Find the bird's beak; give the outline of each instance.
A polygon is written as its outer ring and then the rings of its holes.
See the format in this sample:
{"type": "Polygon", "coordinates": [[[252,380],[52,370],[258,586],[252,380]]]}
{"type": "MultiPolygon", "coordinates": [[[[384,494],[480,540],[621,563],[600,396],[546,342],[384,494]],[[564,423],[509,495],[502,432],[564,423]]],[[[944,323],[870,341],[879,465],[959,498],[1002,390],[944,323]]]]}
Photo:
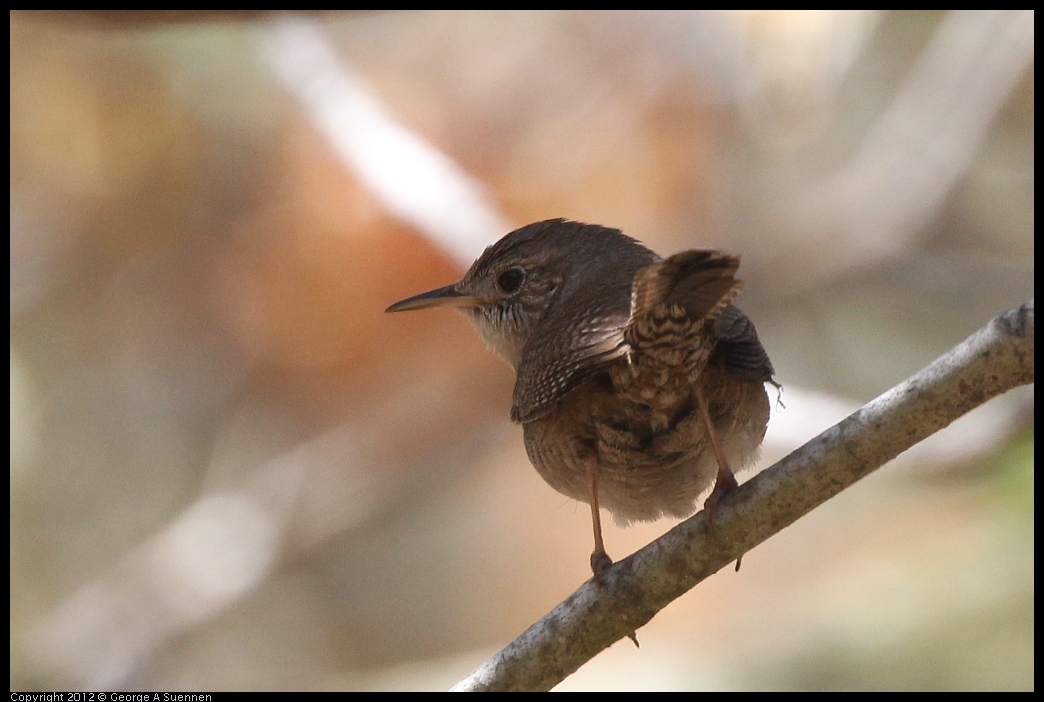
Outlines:
{"type": "Polygon", "coordinates": [[[396,312],[442,306],[464,307],[473,305],[478,301],[473,296],[460,292],[454,284],[410,297],[396,303],[387,308],[385,312],[396,312]]]}

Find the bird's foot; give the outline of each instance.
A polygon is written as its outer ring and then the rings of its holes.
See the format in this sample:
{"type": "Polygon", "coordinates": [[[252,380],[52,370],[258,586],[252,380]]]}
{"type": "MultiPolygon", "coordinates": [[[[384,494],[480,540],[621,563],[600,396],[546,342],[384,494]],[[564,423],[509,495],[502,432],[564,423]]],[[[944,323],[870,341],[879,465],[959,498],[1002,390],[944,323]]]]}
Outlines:
{"type": "MultiPolygon", "coordinates": [[[[708,530],[713,534],[714,532],[717,509],[721,499],[738,488],[738,484],[732,472],[727,470],[719,470],[714,488],[705,503],[705,509],[707,513],[707,518],[708,530]]],[[[742,560],[742,554],[737,558],[735,570],[738,572],[740,568],[742,560]]]]}
{"type": "MultiPolygon", "coordinates": [[[[597,549],[591,553],[590,563],[593,572],[595,585],[599,587],[604,587],[603,575],[613,564],[613,562],[604,549],[597,549]]],[[[627,636],[633,642],[636,647],[640,647],[636,632],[632,631],[627,636]]]]}
{"type": "Polygon", "coordinates": [[[596,584],[602,585],[602,574],[613,564],[613,560],[607,554],[604,549],[595,549],[592,553],[590,559],[590,563],[596,584]]]}

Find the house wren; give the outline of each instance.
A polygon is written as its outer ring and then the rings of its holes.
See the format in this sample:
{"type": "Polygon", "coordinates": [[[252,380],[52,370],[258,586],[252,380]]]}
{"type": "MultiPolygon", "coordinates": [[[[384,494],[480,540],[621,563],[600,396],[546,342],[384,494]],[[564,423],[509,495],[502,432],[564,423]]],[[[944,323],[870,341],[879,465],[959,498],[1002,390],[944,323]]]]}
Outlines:
{"type": "Polygon", "coordinates": [[[773,368],[751,320],[730,303],[742,287],[735,277],[740,258],[709,250],[688,250],[664,259],[616,229],[557,219],[522,226],[487,248],[459,282],[400,301],[387,309],[393,312],[439,306],[455,306],[472,322],[489,348],[504,358],[517,372],[510,418],[522,424],[527,454],[543,479],[558,492],[591,505],[595,546],[590,565],[596,576],[612,563],[603,546],[599,508],[606,508],[618,523],[690,516],[700,495],[715,484],[707,503],[711,517],[718,498],[737,485],[731,467],[744,468],[755,458],[769,419],[769,401],[763,383],[772,382],[773,368]]]}

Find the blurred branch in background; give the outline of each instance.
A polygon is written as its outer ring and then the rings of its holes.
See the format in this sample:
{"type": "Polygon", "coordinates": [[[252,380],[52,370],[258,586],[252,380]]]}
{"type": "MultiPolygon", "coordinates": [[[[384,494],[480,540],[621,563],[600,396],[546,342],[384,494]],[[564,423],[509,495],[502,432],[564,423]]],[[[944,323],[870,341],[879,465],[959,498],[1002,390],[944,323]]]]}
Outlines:
{"type": "MultiPolygon", "coordinates": [[[[923,237],[984,144],[991,124],[1031,65],[1034,57],[1033,11],[954,11],[945,15],[890,102],[846,163],[803,191],[782,193],[780,198],[770,203],[763,220],[786,234],[776,239],[781,248],[773,252],[773,260],[790,259],[813,247],[822,254],[806,260],[802,267],[777,267],[774,278],[785,287],[817,285],[899,256],[913,247],[915,238],[923,237]]],[[[772,261],[748,260],[756,277],[772,261]]]]}
{"type": "MultiPolygon", "coordinates": [[[[1025,12],[266,13],[262,15],[89,11],[11,14],[12,688],[113,687],[144,689],[446,687],[583,581],[589,524],[538,480],[506,418],[512,377],[455,316],[388,320],[387,303],[455,279],[480,248],[514,225],[558,215],[619,227],[662,252],[709,245],[743,253],[743,298],[784,382],[786,410],[772,416],[763,465],[779,457],[921,366],[995,314],[1033,296],[1033,15],[1025,12]]],[[[1032,391],[1000,397],[903,457],[756,550],[738,577],[712,578],[643,629],[642,652],[609,650],[563,686],[681,688],[1027,687],[1032,680],[1032,513],[1032,391]]],[[[669,528],[661,522],[613,535],[634,550],[669,528]]]]}
{"type": "Polygon", "coordinates": [[[268,53],[272,66],[343,160],[380,198],[393,215],[430,237],[462,266],[468,266],[487,245],[514,227],[487,203],[488,198],[481,184],[466,174],[456,163],[413,132],[397,123],[350,72],[314,24],[290,18],[276,19],[266,32],[268,53]]]}

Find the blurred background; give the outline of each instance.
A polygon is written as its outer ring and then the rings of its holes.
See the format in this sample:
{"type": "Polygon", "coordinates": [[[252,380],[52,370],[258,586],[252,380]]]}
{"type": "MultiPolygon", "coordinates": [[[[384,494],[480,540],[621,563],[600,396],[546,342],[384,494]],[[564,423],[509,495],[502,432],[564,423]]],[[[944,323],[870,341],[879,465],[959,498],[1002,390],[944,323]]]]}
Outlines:
{"type": "MultiPolygon", "coordinates": [[[[546,487],[525,458],[520,428],[507,420],[514,375],[451,310],[384,316],[389,303],[456,280],[485,246],[521,224],[558,216],[618,227],[663,254],[698,246],[742,253],[740,306],[754,319],[782,384],[759,470],[1033,295],[1033,14],[1029,12],[732,11],[728,12],[15,12],[11,13],[11,689],[446,689],[562,600],[589,576],[589,510],[546,487]]],[[[985,405],[746,555],[742,571],[723,570],[676,602],[638,632],[642,648],[620,641],[575,673],[559,689],[1033,689],[1033,390],[1024,387],[985,405]]],[[[607,549],[619,559],[672,527],[666,520],[624,529],[607,525],[607,549]]]]}

